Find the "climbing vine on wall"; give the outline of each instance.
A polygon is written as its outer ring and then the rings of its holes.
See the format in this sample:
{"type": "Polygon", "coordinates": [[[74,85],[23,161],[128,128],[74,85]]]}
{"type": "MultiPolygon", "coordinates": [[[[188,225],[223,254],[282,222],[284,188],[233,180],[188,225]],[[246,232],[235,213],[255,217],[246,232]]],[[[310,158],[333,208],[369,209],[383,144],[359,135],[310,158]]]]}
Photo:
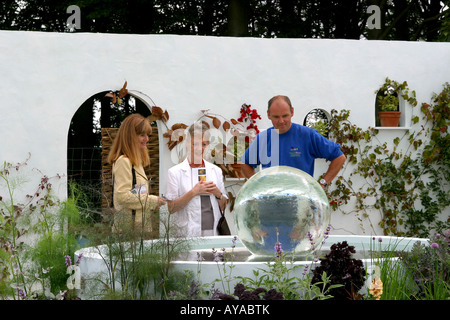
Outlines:
{"type": "MultiPolygon", "coordinates": [[[[333,209],[341,208],[352,199],[356,200],[355,207],[349,212],[356,213],[359,219],[370,219],[369,211],[375,208],[380,214],[381,219],[379,223],[386,235],[411,236],[427,237],[434,230],[439,230],[450,227],[450,217],[439,222],[438,215],[450,205],[450,140],[448,133],[450,114],[449,108],[450,94],[450,87],[447,82],[440,94],[433,94],[431,103],[422,103],[419,115],[413,115],[411,119],[411,128],[402,135],[395,137],[392,142],[380,143],[377,137],[379,131],[374,128],[362,129],[351,122],[349,110],[333,111],[330,123],[330,138],[341,144],[342,149],[348,159],[346,164],[330,190],[331,204],[333,209]],[[372,204],[367,204],[368,198],[372,199],[372,204]],[[355,182],[363,181],[360,185],[355,182]]],[[[393,85],[399,90],[400,96],[414,108],[417,104],[414,90],[410,92],[406,82],[400,83],[387,79],[385,84],[393,85]]]]}

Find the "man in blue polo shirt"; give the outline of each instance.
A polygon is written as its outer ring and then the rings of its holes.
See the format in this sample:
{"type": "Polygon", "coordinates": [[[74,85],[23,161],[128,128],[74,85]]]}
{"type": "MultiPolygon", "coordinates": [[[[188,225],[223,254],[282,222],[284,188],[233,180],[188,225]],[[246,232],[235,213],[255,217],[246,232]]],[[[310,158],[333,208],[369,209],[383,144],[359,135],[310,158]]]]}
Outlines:
{"type": "Polygon", "coordinates": [[[286,96],[279,95],[269,99],[267,115],[272,122],[273,127],[259,133],[256,138],[246,151],[242,157],[242,172],[246,178],[250,178],[255,172],[256,166],[261,164],[263,169],[272,166],[282,165],[294,167],[302,170],[313,176],[314,172],[314,160],[317,158],[323,158],[331,162],[327,171],[319,182],[325,188],[334,179],[347,159],[340,149],[340,145],[333,142],[320,135],[316,130],[291,122],[294,111],[290,99],[286,96]]]}

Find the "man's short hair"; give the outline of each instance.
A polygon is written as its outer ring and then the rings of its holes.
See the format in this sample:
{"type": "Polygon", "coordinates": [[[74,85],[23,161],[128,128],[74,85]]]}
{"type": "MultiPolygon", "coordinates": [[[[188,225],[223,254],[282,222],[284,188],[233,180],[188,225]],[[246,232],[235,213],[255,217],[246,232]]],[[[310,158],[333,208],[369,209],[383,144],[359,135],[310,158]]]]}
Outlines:
{"type": "Polygon", "coordinates": [[[290,107],[290,108],[292,112],[292,105],[290,100],[288,96],[282,95],[277,95],[273,97],[268,101],[268,107],[267,111],[269,112],[270,107],[275,100],[279,99],[283,99],[290,107]]]}

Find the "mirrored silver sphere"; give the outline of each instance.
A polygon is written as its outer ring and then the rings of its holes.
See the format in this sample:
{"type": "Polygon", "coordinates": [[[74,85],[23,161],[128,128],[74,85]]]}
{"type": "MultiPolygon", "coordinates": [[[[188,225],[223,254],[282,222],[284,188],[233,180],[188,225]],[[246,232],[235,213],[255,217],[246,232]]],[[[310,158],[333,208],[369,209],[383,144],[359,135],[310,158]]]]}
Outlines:
{"type": "Polygon", "coordinates": [[[261,171],[252,176],[241,188],[236,198],[234,208],[234,221],[237,234],[240,240],[252,254],[265,256],[275,255],[276,251],[275,245],[279,242],[283,251],[291,253],[297,256],[306,256],[313,253],[323,240],[326,229],[329,225],[330,219],[330,210],[329,201],[322,187],[313,177],[301,170],[286,166],[275,166],[261,171]]]}

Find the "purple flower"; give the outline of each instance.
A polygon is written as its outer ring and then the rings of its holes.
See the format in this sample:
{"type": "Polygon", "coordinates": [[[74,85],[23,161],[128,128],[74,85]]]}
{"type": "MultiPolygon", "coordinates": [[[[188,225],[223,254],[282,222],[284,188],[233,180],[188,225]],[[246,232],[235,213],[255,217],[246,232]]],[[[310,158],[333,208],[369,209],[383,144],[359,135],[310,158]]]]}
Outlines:
{"type": "Polygon", "coordinates": [[[302,274],[305,275],[308,273],[309,269],[309,265],[305,265],[304,269],[302,274]]]}
{"type": "Polygon", "coordinates": [[[325,240],[327,238],[328,238],[330,232],[332,228],[331,224],[330,226],[329,224],[324,233],[325,240]]]}
{"type": "Polygon", "coordinates": [[[310,242],[311,246],[310,250],[311,249],[313,252],[315,248],[315,242],[312,234],[308,231],[307,234],[307,236],[310,242]]]}
{"type": "Polygon", "coordinates": [[[17,288],[19,298],[22,299],[27,299],[26,293],[21,289],[19,288],[17,288]]]}
{"type": "Polygon", "coordinates": [[[202,255],[202,253],[198,252],[197,253],[197,260],[198,262],[205,261],[205,260],[202,255]]]}
{"type": "Polygon", "coordinates": [[[66,267],[68,267],[72,265],[71,257],[68,255],[65,256],[65,261],[66,267]]]}
{"type": "Polygon", "coordinates": [[[83,257],[83,253],[81,253],[78,257],[76,263],[77,267],[81,261],[82,257],[83,257]]]}
{"type": "Polygon", "coordinates": [[[436,243],[432,243],[431,246],[431,248],[439,248],[439,245],[436,243]]]}
{"type": "Polygon", "coordinates": [[[217,252],[218,251],[213,248],[212,249],[213,257],[214,258],[213,261],[215,262],[219,262],[220,260],[220,258],[217,252]]]}
{"type": "Polygon", "coordinates": [[[235,248],[236,246],[237,236],[234,236],[232,240],[232,248],[235,248]]]}
{"type": "Polygon", "coordinates": [[[168,278],[162,278],[160,281],[159,285],[161,286],[164,285],[165,282],[169,280],[168,278]]]}
{"type": "Polygon", "coordinates": [[[277,258],[281,258],[281,257],[283,250],[280,242],[277,242],[275,245],[276,256],[277,258]]]}

